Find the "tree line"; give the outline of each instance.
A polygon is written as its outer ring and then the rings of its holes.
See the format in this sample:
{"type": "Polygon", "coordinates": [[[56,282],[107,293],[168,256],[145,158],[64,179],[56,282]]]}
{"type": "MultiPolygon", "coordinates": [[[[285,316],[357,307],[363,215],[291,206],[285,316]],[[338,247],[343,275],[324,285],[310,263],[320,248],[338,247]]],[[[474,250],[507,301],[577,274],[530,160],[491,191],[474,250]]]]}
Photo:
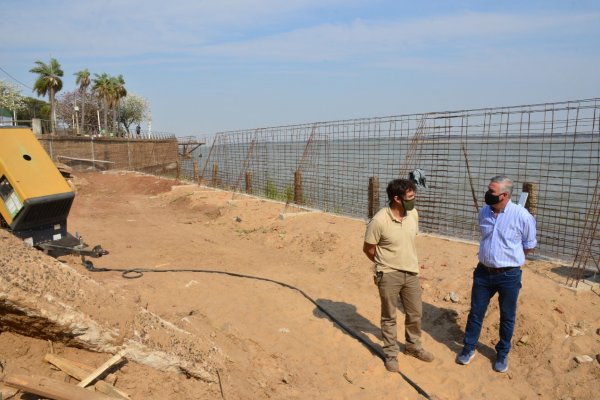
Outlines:
{"type": "Polygon", "coordinates": [[[87,68],[74,73],[77,89],[57,96],[62,89],[64,72],[60,64],[54,57],[48,63],[38,60],[29,72],[38,74],[32,89],[38,96],[48,97],[49,103],[21,96],[16,86],[0,80],[0,108],[11,111],[15,119],[29,119],[37,117],[50,120],[50,130],[54,135],[58,124],[75,129],[82,134],[94,134],[119,135],[130,131],[130,125],[150,119],[149,105],[144,98],[128,92],[125,86],[125,80],[122,75],[112,76],[106,73],[92,75],[87,68]]]}

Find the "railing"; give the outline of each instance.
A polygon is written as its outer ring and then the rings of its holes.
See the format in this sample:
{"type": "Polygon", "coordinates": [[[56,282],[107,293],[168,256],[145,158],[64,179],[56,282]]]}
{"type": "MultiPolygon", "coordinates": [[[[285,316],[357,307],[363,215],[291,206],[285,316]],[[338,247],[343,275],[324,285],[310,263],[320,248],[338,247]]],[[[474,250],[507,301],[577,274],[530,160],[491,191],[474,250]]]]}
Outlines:
{"type": "Polygon", "coordinates": [[[37,120],[37,126],[35,120],[16,120],[18,121],[3,122],[3,126],[27,126],[32,128],[36,134],[41,136],[72,137],[98,137],[117,138],[140,139],[163,140],[168,140],[176,138],[175,134],[167,132],[155,131],[151,131],[140,129],[138,134],[134,126],[128,133],[123,127],[114,131],[103,129],[99,130],[97,125],[92,124],[80,126],[76,124],[57,123],[54,130],[51,129],[51,120],[37,120]]]}

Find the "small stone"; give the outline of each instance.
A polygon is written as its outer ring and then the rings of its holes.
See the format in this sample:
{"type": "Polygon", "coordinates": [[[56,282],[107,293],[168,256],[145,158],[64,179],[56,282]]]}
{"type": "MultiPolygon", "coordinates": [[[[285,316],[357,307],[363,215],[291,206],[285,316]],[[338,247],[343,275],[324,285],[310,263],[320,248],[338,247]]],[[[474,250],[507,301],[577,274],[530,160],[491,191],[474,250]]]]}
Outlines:
{"type": "Polygon", "coordinates": [[[586,355],[578,355],[580,356],[575,356],[575,361],[580,364],[585,363],[592,362],[593,360],[590,356],[586,355]]]}
{"type": "Polygon", "coordinates": [[[557,306],[553,308],[555,309],[554,310],[559,313],[562,314],[564,314],[564,310],[561,308],[563,307],[557,306]]]}
{"type": "Polygon", "coordinates": [[[525,336],[521,337],[517,343],[518,346],[523,346],[528,344],[529,342],[529,336],[527,335],[523,335],[525,336]]]}
{"type": "Polygon", "coordinates": [[[600,362],[600,353],[596,355],[596,359],[599,364],[600,362]]]}
{"type": "Polygon", "coordinates": [[[238,216],[236,216],[235,219],[236,222],[240,222],[243,220],[238,216]]]}
{"type": "Polygon", "coordinates": [[[585,333],[581,330],[574,327],[571,327],[569,331],[569,336],[574,337],[579,336],[583,336],[584,334],[585,333]]]}
{"type": "Polygon", "coordinates": [[[599,327],[596,331],[596,334],[599,335],[600,335],[600,329],[599,327]]]}
{"type": "Polygon", "coordinates": [[[459,298],[458,295],[454,292],[450,292],[442,299],[447,302],[449,302],[450,301],[454,303],[458,303],[459,302],[459,298]]]}

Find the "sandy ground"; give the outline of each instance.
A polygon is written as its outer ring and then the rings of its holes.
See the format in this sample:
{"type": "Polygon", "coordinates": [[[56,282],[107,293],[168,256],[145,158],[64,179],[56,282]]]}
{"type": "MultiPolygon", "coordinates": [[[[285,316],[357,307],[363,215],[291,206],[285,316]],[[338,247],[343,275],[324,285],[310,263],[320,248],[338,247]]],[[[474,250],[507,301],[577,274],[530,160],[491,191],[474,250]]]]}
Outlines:
{"type": "MultiPolygon", "coordinates": [[[[282,204],[246,196],[135,174],[76,173],[77,196],[69,219],[69,232],[79,231],[90,245],[100,244],[111,253],[94,261],[96,267],[127,268],[219,270],[277,280],[299,288],[375,348],[380,346],[378,295],[371,276],[370,263],[361,252],[365,221],[291,209],[282,204]]],[[[218,382],[207,382],[129,362],[116,371],[118,387],[138,399],[423,399],[400,375],[386,372],[380,359],[323,314],[299,292],[269,282],[224,275],[193,272],[146,273],[140,279],[124,279],[119,272],[88,272],[74,256],[61,257],[65,265],[97,282],[108,291],[123,293],[122,302],[134,302],[182,329],[205,339],[222,359],[213,366],[218,372],[218,382]]],[[[491,370],[499,320],[496,298],[488,311],[476,358],[467,367],[455,364],[469,308],[471,274],[476,263],[477,245],[423,235],[418,238],[424,306],[423,345],[437,357],[432,364],[399,355],[401,372],[435,399],[599,399],[600,364],[596,357],[600,352],[600,300],[598,286],[575,291],[562,287],[564,267],[549,262],[529,261],[525,267],[509,373],[499,374],[491,370]],[[592,362],[577,363],[575,356],[590,355],[592,362]],[[458,302],[444,300],[451,291],[458,295],[458,302]]],[[[50,367],[42,358],[49,350],[49,342],[4,331],[0,335],[0,362],[4,373],[36,374],[69,381],[65,374],[50,367]]],[[[111,355],[82,350],[54,342],[54,353],[98,367],[111,355]]],[[[102,307],[102,303],[89,299],[97,311],[119,320],[120,306],[102,307]]],[[[399,310],[399,336],[402,340],[402,315],[399,310]]],[[[36,398],[18,393],[14,398],[29,399],[36,398]]],[[[165,343],[166,350],[175,343],[165,343]]]]}

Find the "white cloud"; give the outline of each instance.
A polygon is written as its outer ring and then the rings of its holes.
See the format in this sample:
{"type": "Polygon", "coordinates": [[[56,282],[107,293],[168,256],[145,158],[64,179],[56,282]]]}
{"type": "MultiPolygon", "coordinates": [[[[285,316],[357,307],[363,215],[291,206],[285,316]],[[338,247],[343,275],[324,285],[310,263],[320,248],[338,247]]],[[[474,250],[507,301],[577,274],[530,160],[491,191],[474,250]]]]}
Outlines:
{"type": "Polygon", "coordinates": [[[591,30],[590,38],[597,37],[600,24],[600,14],[596,12],[565,14],[533,14],[466,13],[417,19],[383,16],[379,19],[355,19],[344,22],[310,25],[298,17],[305,13],[318,14],[318,10],[356,5],[360,0],[278,0],[180,1],[168,2],[153,0],[55,1],[52,7],[54,18],[49,19],[45,2],[28,0],[11,1],[11,18],[6,18],[0,26],[0,37],[11,38],[0,44],[1,51],[25,59],[39,58],[40,49],[59,58],[92,58],[96,60],[122,59],[125,63],[130,55],[140,62],[192,62],[200,57],[212,60],[216,58],[263,62],[302,62],[343,61],[367,63],[374,65],[392,65],[398,58],[424,61],[454,51],[462,51],[488,45],[518,46],[522,37],[537,38],[591,30]]]}
{"type": "Polygon", "coordinates": [[[327,24],[255,39],[200,47],[196,51],[196,55],[229,57],[233,58],[278,61],[313,61],[359,59],[367,62],[369,56],[391,61],[399,56],[430,49],[437,49],[443,53],[449,51],[475,45],[482,46],[488,41],[502,42],[504,46],[518,46],[523,36],[548,38],[566,30],[571,32],[582,29],[593,29],[597,32],[600,21],[600,14],[551,15],[543,16],[518,16],[499,14],[470,13],[462,15],[423,19],[410,21],[367,21],[357,20],[350,24],[327,24]]]}
{"type": "Polygon", "coordinates": [[[11,37],[13,41],[2,45],[16,47],[46,45],[51,45],[61,49],[77,48],[91,42],[99,46],[101,42],[105,42],[104,48],[112,54],[119,54],[123,48],[145,51],[166,50],[196,44],[231,36],[232,32],[241,32],[258,29],[282,19],[291,19],[298,13],[320,8],[352,3],[356,0],[232,0],[176,1],[166,2],[162,0],[113,0],[79,1],[72,0],[54,1],[49,5],[41,1],[22,0],[12,1],[3,10],[10,10],[10,18],[4,18],[0,27],[0,37],[11,37]]]}

